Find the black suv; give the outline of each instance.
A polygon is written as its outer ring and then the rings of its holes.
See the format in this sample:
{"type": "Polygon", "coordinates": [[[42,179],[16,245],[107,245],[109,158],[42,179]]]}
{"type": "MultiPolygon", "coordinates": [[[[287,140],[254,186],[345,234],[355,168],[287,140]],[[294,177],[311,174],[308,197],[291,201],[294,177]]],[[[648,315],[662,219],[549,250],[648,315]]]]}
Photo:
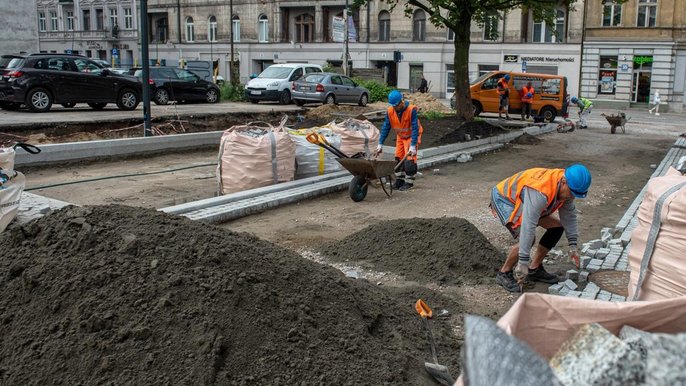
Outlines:
{"type": "Polygon", "coordinates": [[[34,54],[23,57],[14,56],[5,69],[0,69],[0,108],[7,110],[17,110],[23,105],[35,112],[44,112],[49,111],[53,103],[59,103],[66,107],[72,107],[77,103],[86,103],[94,109],[101,110],[109,103],[116,103],[121,110],[134,110],[139,103],[142,88],[139,80],[133,77],[116,74],[83,56],[63,54],[34,54]]]}
{"type": "MultiPolygon", "coordinates": [[[[208,103],[217,103],[220,98],[220,88],[215,84],[205,80],[196,74],[186,69],[169,67],[150,67],[150,92],[151,98],[157,105],[164,105],[172,101],[177,101],[181,102],[190,101],[204,101],[208,103]]],[[[136,77],[142,78],[142,69],[135,69],[134,73],[136,77]]]]}

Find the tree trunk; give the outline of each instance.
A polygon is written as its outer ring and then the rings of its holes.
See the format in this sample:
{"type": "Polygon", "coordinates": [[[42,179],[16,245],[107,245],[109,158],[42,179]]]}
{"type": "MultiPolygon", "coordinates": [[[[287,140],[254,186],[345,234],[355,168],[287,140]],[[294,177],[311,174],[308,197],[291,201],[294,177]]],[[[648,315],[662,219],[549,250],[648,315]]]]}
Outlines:
{"type": "Polygon", "coordinates": [[[455,51],[454,54],[454,82],[456,101],[455,99],[456,116],[468,121],[472,121],[474,117],[471,97],[470,93],[469,74],[469,62],[471,15],[463,11],[459,16],[456,30],[454,30],[455,35],[454,44],[455,51]]]}

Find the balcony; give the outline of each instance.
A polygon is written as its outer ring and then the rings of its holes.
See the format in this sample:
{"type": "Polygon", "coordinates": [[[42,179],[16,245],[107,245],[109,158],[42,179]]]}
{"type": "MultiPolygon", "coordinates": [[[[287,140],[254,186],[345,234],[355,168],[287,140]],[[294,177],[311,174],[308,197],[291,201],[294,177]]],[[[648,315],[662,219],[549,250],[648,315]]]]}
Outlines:
{"type": "Polygon", "coordinates": [[[114,42],[122,40],[138,39],[138,34],[137,30],[119,30],[117,38],[113,37],[111,31],[107,30],[99,30],[97,31],[53,31],[39,32],[39,40],[44,41],[64,41],[79,40],[77,41],[89,40],[110,41],[114,42]]]}

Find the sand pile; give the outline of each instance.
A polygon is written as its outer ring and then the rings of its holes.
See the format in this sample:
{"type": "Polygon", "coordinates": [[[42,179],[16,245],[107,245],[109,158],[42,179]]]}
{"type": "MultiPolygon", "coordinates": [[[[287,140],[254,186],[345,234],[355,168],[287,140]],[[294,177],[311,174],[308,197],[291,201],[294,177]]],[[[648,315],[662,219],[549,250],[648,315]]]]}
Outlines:
{"type": "Polygon", "coordinates": [[[370,226],[339,241],[325,245],[321,250],[324,255],[336,261],[358,262],[367,268],[404,275],[407,279],[422,282],[435,282],[448,284],[475,283],[492,280],[496,270],[502,263],[504,258],[476,227],[466,220],[459,218],[426,219],[414,218],[385,221],[370,226]]]}
{"type": "Polygon", "coordinates": [[[425,113],[429,111],[448,113],[453,112],[450,108],[437,99],[432,95],[428,93],[413,93],[411,94],[404,94],[404,97],[419,108],[419,111],[425,113]]]}
{"type": "MultiPolygon", "coordinates": [[[[0,384],[14,385],[43,384],[193,384],[326,385],[433,384],[422,366],[428,356],[419,321],[412,309],[413,295],[397,296],[366,281],[350,279],[331,267],[307,261],[294,253],[251,236],[236,233],[151,210],[118,206],[69,207],[22,227],[0,234],[0,293],[0,384]]],[[[459,345],[446,322],[435,321],[433,326],[440,353],[454,373],[458,373],[459,345]]],[[[429,300],[436,307],[445,307],[438,295],[429,300]]]]}

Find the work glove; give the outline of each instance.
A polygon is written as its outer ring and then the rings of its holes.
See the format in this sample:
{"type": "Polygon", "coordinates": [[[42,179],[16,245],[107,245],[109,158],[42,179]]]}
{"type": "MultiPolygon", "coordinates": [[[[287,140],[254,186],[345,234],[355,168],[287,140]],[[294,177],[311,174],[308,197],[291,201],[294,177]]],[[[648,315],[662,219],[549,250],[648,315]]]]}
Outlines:
{"type": "Polygon", "coordinates": [[[377,156],[381,154],[383,150],[382,151],[382,146],[383,145],[379,144],[374,152],[374,155],[377,156]]]}
{"type": "Polygon", "coordinates": [[[576,246],[571,246],[569,252],[569,256],[572,261],[573,261],[576,268],[580,268],[580,260],[578,250],[576,246]]]}
{"type": "Polygon", "coordinates": [[[529,273],[529,269],[528,264],[522,263],[520,260],[516,266],[514,270],[513,275],[517,282],[520,283],[524,280],[529,273]]]}
{"type": "Polygon", "coordinates": [[[412,146],[412,144],[409,148],[408,152],[408,156],[412,156],[416,155],[417,151],[416,150],[416,146],[412,146]]]}

